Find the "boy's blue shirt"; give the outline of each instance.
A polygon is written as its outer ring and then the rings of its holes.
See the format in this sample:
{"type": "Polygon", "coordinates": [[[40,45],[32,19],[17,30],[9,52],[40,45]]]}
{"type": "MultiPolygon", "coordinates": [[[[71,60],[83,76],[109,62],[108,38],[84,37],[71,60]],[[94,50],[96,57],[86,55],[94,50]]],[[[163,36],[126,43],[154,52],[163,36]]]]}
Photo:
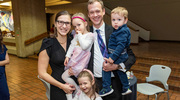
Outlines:
{"type": "Polygon", "coordinates": [[[124,24],[124,25],[120,27],[116,30],[114,30],[112,34],[110,36],[109,42],[108,46],[109,56],[110,57],[113,59],[115,64],[118,64],[127,60],[128,56],[126,49],[127,48],[129,47],[130,43],[131,36],[129,28],[128,29],[127,24],[124,24]]]}

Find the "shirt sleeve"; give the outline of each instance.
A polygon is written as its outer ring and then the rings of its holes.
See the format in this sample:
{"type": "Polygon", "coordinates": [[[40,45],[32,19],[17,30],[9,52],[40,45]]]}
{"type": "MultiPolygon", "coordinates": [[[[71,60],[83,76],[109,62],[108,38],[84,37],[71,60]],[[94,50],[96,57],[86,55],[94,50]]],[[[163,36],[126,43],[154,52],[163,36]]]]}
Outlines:
{"type": "Polygon", "coordinates": [[[4,47],[4,52],[6,52],[8,50],[5,45],[3,45],[4,47]]]}
{"type": "Polygon", "coordinates": [[[128,59],[124,62],[123,62],[126,68],[126,70],[130,70],[130,69],[135,62],[136,62],[136,58],[131,48],[129,46],[127,49],[128,57],[128,59]]]}
{"type": "Polygon", "coordinates": [[[86,49],[90,48],[94,41],[94,34],[92,33],[86,33],[88,34],[84,36],[84,35],[81,34],[83,33],[78,33],[78,40],[82,49],[84,50],[88,50],[86,49]]]}
{"type": "Polygon", "coordinates": [[[121,63],[119,64],[121,67],[122,68],[118,70],[125,72],[126,72],[126,68],[124,64],[125,63],[121,63]]]}
{"type": "Polygon", "coordinates": [[[42,44],[40,50],[38,54],[38,56],[40,52],[46,49],[46,51],[49,57],[50,55],[51,47],[53,44],[53,38],[45,38],[44,40],[43,38],[42,44]]]}

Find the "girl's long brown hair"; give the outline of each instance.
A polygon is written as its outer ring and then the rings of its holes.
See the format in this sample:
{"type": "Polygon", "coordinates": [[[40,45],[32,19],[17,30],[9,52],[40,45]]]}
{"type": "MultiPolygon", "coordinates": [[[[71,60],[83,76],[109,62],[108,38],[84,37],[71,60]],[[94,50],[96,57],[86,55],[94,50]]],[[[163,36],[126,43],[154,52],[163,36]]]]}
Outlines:
{"type": "Polygon", "coordinates": [[[92,83],[93,81],[94,80],[94,84],[92,86],[92,90],[93,92],[90,96],[90,98],[94,96],[93,100],[97,99],[96,98],[96,83],[94,79],[93,77],[95,76],[93,76],[87,71],[83,71],[79,73],[81,74],[78,75],[78,79],[82,77],[88,77],[90,82],[92,83]]]}
{"type": "Polygon", "coordinates": [[[1,29],[0,30],[0,45],[2,49],[2,53],[1,51],[2,54],[4,52],[4,48],[3,43],[4,45],[3,40],[3,35],[1,29]]]}

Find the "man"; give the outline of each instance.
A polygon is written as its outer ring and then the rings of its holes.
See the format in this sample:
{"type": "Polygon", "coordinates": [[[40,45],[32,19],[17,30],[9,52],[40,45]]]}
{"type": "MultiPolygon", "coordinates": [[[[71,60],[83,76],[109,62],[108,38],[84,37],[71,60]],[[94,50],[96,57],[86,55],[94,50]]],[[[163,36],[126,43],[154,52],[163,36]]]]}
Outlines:
{"type": "MultiPolygon", "coordinates": [[[[129,56],[128,60],[124,62],[119,64],[120,65],[114,64],[112,65],[108,63],[104,62],[104,58],[99,47],[98,40],[96,39],[92,47],[91,53],[92,53],[88,68],[89,69],[93,72],[95,77],[97,80],[97,84],[100,90],[102,87],[102,67],[104,71],[113,71],[112,78],[112,87],[114,90],[115,91],[111,94],[107,96],[103,97],[103,100],[120,100],[122,99],[121,92],[122,86],[121,88],[121,83],[116,72],[116,70],[122,69],[120,68],[125,66],[126,70],[129,70],[131,66],[135,63],[136,60],[134,55],[131,49],[129,48],[127,49],[128,55],[129,56]],[[114,77],[115,76],[117,77],[114,77]]],[[[102,0],[89,0],[88,3],[88,16],[92,22],[93,24],[94,25],[90,27],[90,31],[96,33],[98,32],[95,30],[99,29],[100,30],[100,34],[103,40],[105,45],[107,46],[108,45],[109,35],[113,32],[113,28],[110,26],[104,23],[103,18],[103,17],[105,14],[105,9],[102,0]]]]}

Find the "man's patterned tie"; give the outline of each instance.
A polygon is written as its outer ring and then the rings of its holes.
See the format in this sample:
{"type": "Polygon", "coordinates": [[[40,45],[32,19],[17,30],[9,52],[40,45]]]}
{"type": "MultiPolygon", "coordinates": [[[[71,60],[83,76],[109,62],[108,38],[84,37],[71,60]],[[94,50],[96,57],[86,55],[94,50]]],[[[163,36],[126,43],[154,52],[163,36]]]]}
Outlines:
{"type": "Polygon", "coordinates": [[[97,36],[99,47],[103,56],[104,57],[108,58],[108,52],[106,47],[100,34],[100,30],[98,29],[95,31],[97,32],[97,36]]]}

